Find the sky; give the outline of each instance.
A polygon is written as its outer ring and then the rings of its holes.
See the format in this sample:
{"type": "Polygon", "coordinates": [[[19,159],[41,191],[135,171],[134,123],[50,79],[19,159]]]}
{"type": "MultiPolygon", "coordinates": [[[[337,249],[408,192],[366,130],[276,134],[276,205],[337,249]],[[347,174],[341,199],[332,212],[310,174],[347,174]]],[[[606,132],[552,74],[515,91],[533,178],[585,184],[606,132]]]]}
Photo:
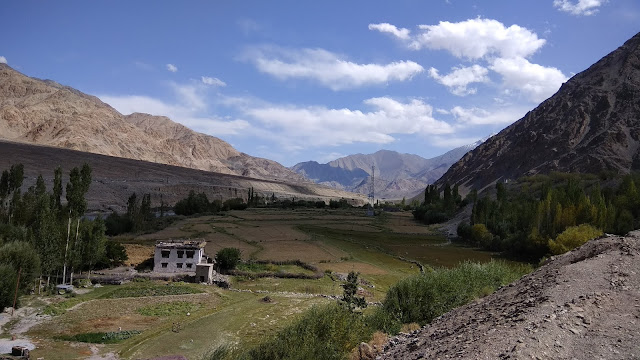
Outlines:
{"type": "Polygon", "coordinates": [[[324,163],[349,154],[366,154],[385,149],[431,158],[499,132],[555,93],[565,80],[589,67],[640,31],[640,2],[636,0],[532,0],[330,1],[158,1],[20,1],[5,1],[0,8],[0,61],[29,76],[52,80],[96,96],[124,114],[140,112],[167,116],[191,129],[223,139],[242,152],[280,162],[287,167],[309,159],[324,163]]]}

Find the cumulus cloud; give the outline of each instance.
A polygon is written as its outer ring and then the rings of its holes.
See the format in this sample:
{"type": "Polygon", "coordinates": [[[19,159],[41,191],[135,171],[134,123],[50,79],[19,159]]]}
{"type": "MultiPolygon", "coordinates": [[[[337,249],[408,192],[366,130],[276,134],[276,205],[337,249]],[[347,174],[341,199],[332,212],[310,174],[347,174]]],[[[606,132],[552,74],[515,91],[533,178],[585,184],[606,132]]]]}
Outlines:
{"type": "Polygon", "coordinates": [[[281,80],[292,79],[306,79],[315,81],[335,91],[377,84],[385,84],[391,81],[406,81],[424,70],[422,66],[412,61],[400,61],[387,64],[360,64],[346,60],[335,54],[323,49],[312,49],[292,50],[272,47],[268,48],[253,49],[245,58],[253,62],[259,71],[269,74],[281,80]]]}
{"type": "Polygon", "coordinates": [[[524,116],[529,109],[528,107],[508,107],[488,110],[476,107],[465,108],[456,105],[450,112],[461,126],[472,125],[506,125],[514,122],[524,116]]]}
{"type": "Polygon", "coordinates": [[[607,0],[579,0],[575,3],[569,0],[554,0],[553,6],[561,11],[569,13],[573,15],[580,16],[588,16],[593,15],[598,12],[600,6],[607,2],[607,0]]]}
{"type": "Polygon", "coordinates": [[[429,76],[449,88],[450,92],[459,96],[463,96],[476,93],[477,89],[473,88],[468,88],[468,85],[474,83],[486,83],[490,81],[488,75],[488,69],[487,69],[477,64],[469,67],[455,67],[451,73],[443,76],[439,74],[438,70],[433,67],[429,69],[429,76]]]}
{"type": "Polygon", "coordinates": [[[7,60],[4,56],[0,56],[0,63],[5,64],[7,64],[7,60]]]}
{"type": "MultiPolygon", "coordinates": [[[[468,86],[474,83],[485,83],[490,82],[488,69],[501,76],[504,94],[522,93],[528,101],[539,102],[553,94],[567,78],[559,69],[531,63],[528,58],[544,46],[546,40],[538,38],[535,32],[515,24],[508,27],[496,20],[477,18],[454,23],[443,21],[436,25],[418,25],[420,32],[414,35],[409,35],[405,42],[409,48],[416,49],[446,50],[456,57],[480,63],[471,66],[454,68],[452,72],[442,76],[436,68],[429,69],[429,76],[449,88],[452,93],[458,95],[474,94],[477,89],[468,86]]],[[[580,3],[590,3],[597,0],[580,0],[580,3]]]]}
{"type": "Polygon", "coordinates": [[[516,25],[506,26],[497,20],[476,18],[455,23],[444,21],[436,25],[419,25],[418,27],[422,32],[413,37],[409,45],[413,49],[427,48],[436,50],[446,50],[458,58],[478,59],[493,55],[504,57],[512,57],[516,56],[525,57],[530,56],[543,46],[546,41],[538,38],[537,34],[523,27],[516,25]]]}
{"type": "Polygon", "coordinates": [[[494,60],[490,68],[502,76],[505,87],[518,89],[526,95],[531,101],[540,102],[553,95],[567,78],[559,69],[552,67],[546,67],[536,64],[531,63],[527,59],[521,58],[499,58],[494,60]]]}
{"type": "Polygon", "coordinates": [[[447,123],[433,118],[433,108],[420,100],[412,100],[407,103],[384,97],[366,99],[363,103],[372,109],[368,111],[349,109],[333,109],[320,106],[299,107],[295,106],[266,105],[244,109],[246,115],[255,119],[268,129],[276,131],[288,142],[306,147],[311,146],[332,146],[359,142],[384,144],[394,142],[393,134],[420,134],[424,135],[453,133],[454,128],[447,123]]]}
{"type": "Polygon", "coordinates": [[[376,30],[384,33],[388,33],[400,39],[405,40],[409,40],[410,30],[403,28],[399,28],[391,24],[387,23],[380,23],[378,24],[369,24],[368,28],[371,30],[376,30]]]}
{"type": "Polygon", "coordinates": [[[202,83],[206,85],[214,86],[218,87],[222,87],[226,86],[226,83],[223,81],[219,79],[214,77],[210,77],[202,76],[201,79],[202,83]]]}
{"type": "Polygon", "coordinates": [[[177,66],[176,66],[172,64],[166,64],[166,67],[168,71],[173,72],[174,72],[174,73],[178,71],[178,70],[177,66]]]}

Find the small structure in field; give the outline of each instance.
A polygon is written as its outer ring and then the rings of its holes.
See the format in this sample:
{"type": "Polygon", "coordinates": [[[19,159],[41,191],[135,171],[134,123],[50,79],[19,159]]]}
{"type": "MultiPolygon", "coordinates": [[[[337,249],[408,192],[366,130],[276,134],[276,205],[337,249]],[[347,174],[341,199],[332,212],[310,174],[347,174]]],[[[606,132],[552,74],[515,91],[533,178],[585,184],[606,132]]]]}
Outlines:
{"type": "Polygon", "coordinates": [[[204,248],[207,242],[200,240],[171,240],[167,241],[157,241],[154,256],[154,272],[161,273],[189,274],[196,276],[196,281],[210,283],[214,273],[213,266],[213,260],[204,253],[204,248]]]}

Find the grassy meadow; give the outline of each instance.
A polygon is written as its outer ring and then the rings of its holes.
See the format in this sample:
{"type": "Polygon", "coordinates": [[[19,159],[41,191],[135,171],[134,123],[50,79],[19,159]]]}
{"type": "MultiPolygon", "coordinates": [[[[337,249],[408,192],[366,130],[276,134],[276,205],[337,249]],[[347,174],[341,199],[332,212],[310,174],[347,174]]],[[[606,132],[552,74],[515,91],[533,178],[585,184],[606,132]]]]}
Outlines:
{"type": "Polygon", "coordinates": [[[39,346],[31,355],[48,359],[81,359],[93,355],[113,352],[125,359],[137,359],[170,354],[182,354],[191,359],[199,359],[207,352],[219,346],[244,347],[255,345],[289,325],[302,313],[314,306],[336,302],[323,295],[342,295],[341,277],[352,271],[360,272],[362,294],[369,302],[382,302],[389,288],[403,279],[421,272],[417,262],[429,268],[452,267],[463,261],[486,262],[492,259],[493,254],[450,244],[436,229],[414,222],[410,213],[387,213],[374,217],[367,217],[363,210],[282,209],[249,209],[244,211],[233,211],[220,215],[185,218],[160,231],[133,237],[121,236],[117,240],[124,244],[129,254],[129,265],[137,265],[152,255],[155,241],[182,238],[201,238],[207,241],[205,252],[211,256],[224,247],[235,247],[241,250],[243,260],[261,260],[275,263],[243,265],[238,270],[314,274],[294,264],[277,265],[276,262],[299,260],[316,268],[325,275],[318,279],[239,276],[232,277],[230,290],[196,284],[170,283],[152,281],[132,282],[124,285],[105,286],[74,297],[57,295],[46,299],[50,304],[42,307],[41,313],[50,314],[52,318],[32,327],[26,334],[39,346]],[[100,344],[80,342],[76,339],[104,336],[117,338],[110,343],[100,344]],[[125,332],[122,339],[116,336],[119,332],[125,332]]]}

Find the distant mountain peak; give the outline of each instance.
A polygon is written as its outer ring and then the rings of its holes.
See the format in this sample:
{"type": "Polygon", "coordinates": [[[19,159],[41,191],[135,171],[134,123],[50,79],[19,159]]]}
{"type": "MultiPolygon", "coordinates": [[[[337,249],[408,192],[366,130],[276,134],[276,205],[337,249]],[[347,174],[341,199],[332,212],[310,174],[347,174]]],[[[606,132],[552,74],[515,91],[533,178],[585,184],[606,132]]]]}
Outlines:
{"type": "Polygon", "coordinates": [[[373,165],[375,166],[376,190],[377,197],[384,198],[394,198],[411,197],[424,190],[426,186],[439,178],[449,167],[453,163],[459,159],[467,152],[477,146],[478,142],[463,146],[431,159],[426,159],[414,154],[405,154],[390,150],[381,149],[371,154],[356,154],[347,156],[322,164],[312,161],[296,164],[291,169],[317,183],[358,193],[367,194],[370,190],[370,177],[373,165]]]}

